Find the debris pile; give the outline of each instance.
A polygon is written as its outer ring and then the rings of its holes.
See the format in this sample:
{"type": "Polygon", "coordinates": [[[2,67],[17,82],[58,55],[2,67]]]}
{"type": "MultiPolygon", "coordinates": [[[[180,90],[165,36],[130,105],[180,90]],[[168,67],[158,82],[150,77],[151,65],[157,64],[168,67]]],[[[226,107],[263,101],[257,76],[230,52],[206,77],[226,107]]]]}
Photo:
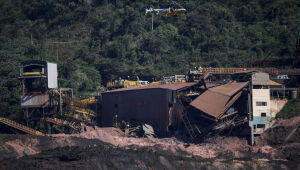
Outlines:
{"type": "Polygon", "coordinates": [[[64,167],[98,169],[104,166],[107,168],[117,168],[144,169],[141,167],[156,167],[161,169],[173,167],[185,167],[191,169],[195,169],[201,167],[209,167],[221,169],[227,167],[234,169],[249,167],[256,167],[273,169],[282,168],[295,169],[299,164],[299,156],[300,140],[299,136],[300,116],[287,121],[285,120],[279,121],[271,128],[260,136],[256,146],[253,147],[247,144],[247,140],[236,137],[218,136],[207,138],[202,144],[191,144],[185,143],[174,138],[146,138],[126,137],[124,132],[117,128],[88,128],[86,132],[78,134],[56,134],[45,136],[15,135],[0,135],[0,168],[4,169],[23,166],[41,168],[60,168],[64,167]],[[280,136],[281,132],[285,134],[285,138],[279,140],[275,135],[280,136]],[[137,168],[140,165],[144,166],[137,168]],[[128,167],[129,165],[134,167],[128,167]]]}

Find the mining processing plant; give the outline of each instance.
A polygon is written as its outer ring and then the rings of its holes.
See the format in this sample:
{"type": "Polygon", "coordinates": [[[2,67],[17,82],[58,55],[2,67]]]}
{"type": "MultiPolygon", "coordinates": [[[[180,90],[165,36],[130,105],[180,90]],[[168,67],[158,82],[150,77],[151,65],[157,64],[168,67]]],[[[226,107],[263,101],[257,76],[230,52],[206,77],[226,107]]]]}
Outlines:
{"type": "Polygon", "coordinates": [[[57,71],[57,64],[52,62],[35,60],[21,63],[20,70],[21,96],[22,124],[0,117],[0,122],[19,130],[34,135],[39,135],[57,133],[66,133],[70,134],[83,132],[87,126],[112,127],[120,128],[126,132],[134,132],[134,136],[138,136],[141,125],[151,127],[153,134],[158,137],[175,136],[183,138],[193,142],[198,142],[212,135],[233,133],[248,138],[250,144],[254,144],[255,136],[259,135],[273,124],[276,113],[281,109],[277,107],[278,101],[286,102],[285,98],[289,97],[296,98],[298,89],[294,88],[287,88],[282,84],[274,82],[269,78],[280,75],[300,76],[300,69],[282,70],[271,68],[202,68],[192,71],[187,75],[178,75],[166,77],[162,80],[155,82],[119,80],[110,83],[110,90],[103,92],[101,95],[82,100],[74,98],[72,88],[58,88],[57,71]]]}
{"type": "Polygon", "coordinates": [[[9,126],[30,134],[39,135],[46,133],[50,134],[53,133],[78,133],[83,131],[85,126],[91,126],[95,125],[98,106],[98,100],[95,96],[84,100],[80,100],[73,98],[73,92],[71,88],[58,88],[57,71],[57,64],[52,62],[42,61],[29,61],[21,63],[20,69],[20,75],[19,79],[21,84],[21,106],[22,110],[21,119],[23,123],[22,125],[4,118],[0,119],[1,122],[9,126]]]}

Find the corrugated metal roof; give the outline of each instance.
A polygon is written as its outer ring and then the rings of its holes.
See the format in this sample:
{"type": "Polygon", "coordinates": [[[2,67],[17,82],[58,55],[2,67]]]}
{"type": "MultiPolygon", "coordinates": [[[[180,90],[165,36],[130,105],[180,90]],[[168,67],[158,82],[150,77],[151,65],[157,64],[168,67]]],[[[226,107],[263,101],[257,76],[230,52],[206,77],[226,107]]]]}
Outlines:
{"type": "Polygon", "coordinates": [[[136,87],[122,88],[109,91],[108,91],[104,93],[117,92],[126,91],[135,90],[152,89],[162,89],[177,90],[175,91],[182,89],[193,86],[198,83],[194,82],[191,82],[193,83],[176,83],[170,84],[154,85],[144,86],[136,87]]]}
{"type": "Polygon", "coordinates": [[[222,112],[226,102],[229,100],[229,96],[222,95],[222,94],[215,93],[209,90],[208,90],[205,92],[190,103],[190,105],[199,110],[209,115],[214,117],[218,117],[221,112],[222,112]]]}
{"type": "Polygon", "coordinates": [[[225,110],[227,106],[227,105],[232,98],[234,96],[244,87],[248,85],[249,82],[231,82],[224,85],[222,85],[215,87],[210,88],[190,103],[190,105],[199,110],[211,116],[216,118],[220,116],[225,110]]]}
{"type": "Polygon", "coordinates": [[[231,96],[238,92],[240,90],[248,84],[250,82],[240,82],[232,81],[234,82],[230,82],[226,84],[214,87],[209,89],[209,90],[213,92],[222,94],[227,96],[231,96]]]}

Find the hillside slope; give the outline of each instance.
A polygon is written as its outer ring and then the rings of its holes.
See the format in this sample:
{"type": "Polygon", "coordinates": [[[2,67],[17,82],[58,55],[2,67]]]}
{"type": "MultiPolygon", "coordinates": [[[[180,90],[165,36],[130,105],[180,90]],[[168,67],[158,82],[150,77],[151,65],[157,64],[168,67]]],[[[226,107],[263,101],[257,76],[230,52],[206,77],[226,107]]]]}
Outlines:
{"type": "Polygon", "coordinates": [[[21,61],[32,59],[40,59],[58,62],[59,68],[59,83],[61,87],[69,87],[74,88],[76,94],[81,95],[90,94],[96,91],[97,87],[104,84],[109,80],[139,76],[143,80],[150,80],[173,74],[185,74],[188,70],[197,66],[226,67],[241,67],[252,62],[261,62],[277,59],[291,59],[296,58],[295,51],[295,42],[299,32],[300,0],[264,0],[242,1],[233,0],[225,1],[211,1],[205,0],[177,1],[187,9],[187,13],[175,16],[154,15],[154,30],[151,30],[151,15],[144,15],[145,7],[152,7],[159,8],[171,2],[166,0],[158,1],[154,0],[150,1],[123,1],[69,0],[51,0],[44,2],[36,0],[1,0],[0,5],[1,14],[0,21],[0,57],[1,64],[0,73],[0,109],[4,110],[6,116],[18,110],[19,101],[18,97],[19,87],[17,78],[18,74],[18,66],[21,61]]]}

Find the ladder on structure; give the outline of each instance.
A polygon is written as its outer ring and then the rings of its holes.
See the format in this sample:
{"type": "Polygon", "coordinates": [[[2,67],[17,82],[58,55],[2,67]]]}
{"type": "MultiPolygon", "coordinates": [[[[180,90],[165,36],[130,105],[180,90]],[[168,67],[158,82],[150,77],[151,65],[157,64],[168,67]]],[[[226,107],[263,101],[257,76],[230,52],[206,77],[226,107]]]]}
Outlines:
{"type": "Polygon", "coordinates": [[[14,128],[29,134],[34,135],[45,135],[42,132],[35,130],[26,126],[20,124],[8,119],[1,117],[0,118],[0,122],[14,128]]]}
{"type": "Polygon", "coordinates": [[[194,139],[196,136],[195,132],[187,116],[188,115],[184,113],[182,117],[183,122],[187,131],[192,139],[194,139]]]}

